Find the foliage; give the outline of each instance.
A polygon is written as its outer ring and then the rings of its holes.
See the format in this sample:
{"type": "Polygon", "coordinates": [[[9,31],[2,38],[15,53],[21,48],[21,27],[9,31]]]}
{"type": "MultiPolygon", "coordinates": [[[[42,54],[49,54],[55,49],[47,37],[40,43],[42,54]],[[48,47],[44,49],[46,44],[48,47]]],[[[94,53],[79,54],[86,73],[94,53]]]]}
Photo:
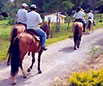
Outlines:
{"type": "Polygon", "coordinates": [[[69,9],[73,7],[73,3],[72,5],[71,0],[53,0],[49,1],[51,0],[47,1],[49,0],[44,0],[44,6],[43,7],[46,12],[58,12],[58,11],[62,12],[69,9]]]}
{"type": "Polygon", "coordinates": [[[70,82],[70,86],[102,86],[103,84],[103,77],[102,79],[103,75],[103,69],[99,69],[101,70],[91,70],[87,72],[84,72],[72,73],[72,75],[69,79],[68,81],[70,82]]]}
{"type": "Polygon", "coordinates": [[[18,9],[21,8],[21,4],[25,2],[26,3],[29,5],[33,4],[32,3],[36,4],[38,8],[38,13],[39,11],[42,15],[44,14],[56,12],[63,12],[65,15],[68,11],[69,13],[73,7],[74,8],[80,6],[84,9],[85,9],[86,12],[88,12],[88,10],[97,8],[101,6],[102,6],[102,4],[103,0],[14,0],[12,3],[11,0],[2,0],[0,4],[0,12],[4,11],[8,13],[9,15],[9,22],[7,23],[12,24],[16,23],[16,19],[15,15],[18,9]],[[95,4],[92,4],[93,3],[95,4]]]}
{"type": "Polygon", "coordinates": [[[81,4],[86,0],[72,0],[72,2],[75,6],[76,7],[83,5],[81,4]]]}
{"type": "Polygon", "coordinates": [[[91,45],[91,49],[89,53],[89,54],[93,56],[98,55],[100,52],[101,54],[100,46],[94,46],[96,47],[92,46],[91,45]]]}

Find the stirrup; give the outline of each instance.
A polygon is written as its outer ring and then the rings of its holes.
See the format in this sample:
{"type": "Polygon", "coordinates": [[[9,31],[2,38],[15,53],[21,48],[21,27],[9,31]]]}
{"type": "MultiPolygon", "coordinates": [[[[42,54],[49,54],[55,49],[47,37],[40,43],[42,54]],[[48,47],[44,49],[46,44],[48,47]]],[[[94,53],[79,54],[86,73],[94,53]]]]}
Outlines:
{"type": "Polygon", "coordinates": [[[47,50],[47,48],[43,47],[40,48],[45,51],[47,50]]]}

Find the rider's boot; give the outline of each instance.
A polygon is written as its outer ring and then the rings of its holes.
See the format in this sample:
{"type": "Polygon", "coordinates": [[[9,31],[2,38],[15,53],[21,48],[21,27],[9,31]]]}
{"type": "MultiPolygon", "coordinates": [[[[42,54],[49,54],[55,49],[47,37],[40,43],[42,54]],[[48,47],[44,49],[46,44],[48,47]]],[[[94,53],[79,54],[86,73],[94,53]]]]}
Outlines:
{"type": "Polygon", "coordinates": [[[46,46],[40,48],[45,51],[48,49],[44,47],[46,46]]]}

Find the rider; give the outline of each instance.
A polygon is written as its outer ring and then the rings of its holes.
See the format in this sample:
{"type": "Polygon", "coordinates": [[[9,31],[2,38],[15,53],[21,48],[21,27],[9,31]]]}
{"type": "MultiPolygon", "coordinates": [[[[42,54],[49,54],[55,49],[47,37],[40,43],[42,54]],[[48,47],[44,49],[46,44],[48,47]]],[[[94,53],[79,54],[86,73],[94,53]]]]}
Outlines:
{"type": "Polygon", "coordinates": [[[93,22],[94,27],[95,25],[95,24],[93,12],[91,9],[90,12],[88,14],[88,19],[91,19],[93,22]]]}
{"type": "Polygon", "coordinates": [[[73,17],[75,20],[74,22],[78,21],[83,23],[83,32],[85,32],[85,24],[86,26],[85,18],[85,14],[79,6],[76,10],[76,11],[73,17]]]}
{"type": "Polygon", "coordinates": [[[27,10],[25,9],[29,6],[25,3],[23,3],[22,6],[22,8],[18,10],[17,15],[16,13],[17,19],[17,23],[19,24],[23,24],[26,28],[26,18],[27,10]]]}
{"type": "Polygon", "coordinates": [[[27,31],[31,31],[30,30],[34,33],[36,32],[41,38],[41,49],[45,51],[46,50],[48,49],[46,47],[45,49],[46,37],[47,37],[45,32],[37,26],[41,24],[42,24],[42,20],[40,16],[41,15],[37,13],[36,10],[37,8],[35,4],[33,4],[30,6],[31,12],[27,13],[27,31]]]}

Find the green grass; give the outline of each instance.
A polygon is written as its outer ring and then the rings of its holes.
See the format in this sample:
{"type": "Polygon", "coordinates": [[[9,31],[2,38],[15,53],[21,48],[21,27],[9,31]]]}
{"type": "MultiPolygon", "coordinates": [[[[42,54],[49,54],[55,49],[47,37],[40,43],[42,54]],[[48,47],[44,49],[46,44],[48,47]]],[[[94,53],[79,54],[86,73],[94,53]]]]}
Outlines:
{"type": "Polygon", "coordinates": [[[1,40],[0,43],[0,61],[1,61],[7,58],[6,56],[8,48],[9,48],[9,41],[7,40],[1,40]]]}
{"type": "Polygon", "coordinates": [[[6,55],[9,45],[10,32],[11,26],[7,26],[1,25],[0,30],[0,61],[1,61],[5,59],[6,59],[6,55]]]}
{"type": "Polygon", "coordinates": [[[5,40],[9,39],[10,37],[11,26],[5,26],[7,25],[3,26],[5,25],[1,25],[0,30],[0,39],[5,40]]]}
{"type": "Polygon", "coordinates": [[[0,25],[3,25],[8,24],[8,20],[0,20],[0,25]]]}
{"type": "Polygon", "coordinates": [[[64,40],[72,36],[73,34],[71,32],[67,32],[69,33],[62,36],[57,37],[59,38],[52,38],[47,40],[46,45],[51,45],[49,44],[55,43],[59,41],[64,40]]]}

